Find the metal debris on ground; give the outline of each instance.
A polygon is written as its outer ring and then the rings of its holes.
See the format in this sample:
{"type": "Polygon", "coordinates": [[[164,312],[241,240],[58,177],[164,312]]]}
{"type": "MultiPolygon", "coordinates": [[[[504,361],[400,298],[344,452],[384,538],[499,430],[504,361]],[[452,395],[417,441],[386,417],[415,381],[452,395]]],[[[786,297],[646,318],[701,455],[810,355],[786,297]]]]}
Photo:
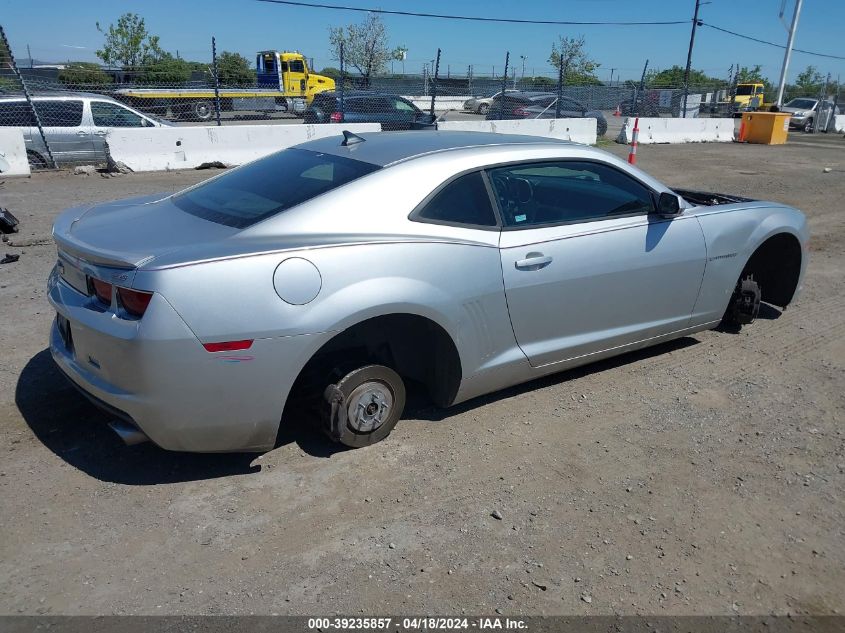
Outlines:
{"type": "Polygon", "coordinates": [[[20,255],[16,254],[7,254],[0,260],[0,264],[5,264],[17,262],[20,258],[20,255]]]}
{"type": "Polygon", "coordinates": [[[0,233],[17,233],[19,221],[8,209],[0,207],[0,233]]]}

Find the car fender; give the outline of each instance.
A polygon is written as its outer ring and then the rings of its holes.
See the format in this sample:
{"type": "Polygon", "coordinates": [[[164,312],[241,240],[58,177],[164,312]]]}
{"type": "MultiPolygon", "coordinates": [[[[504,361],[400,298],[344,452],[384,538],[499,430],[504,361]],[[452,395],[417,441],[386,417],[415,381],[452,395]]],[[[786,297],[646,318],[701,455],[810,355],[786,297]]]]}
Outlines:
{"type": "Polygon", "coordinates": [[[693,313],[694,323],[717,319],[723,314],[740,274],[753,254],[766,240],[775,235],[785,233],[793,235],[802,246],[802,266],[798,289],[800,289],[807,260],[808,233],[805,215],[794,208],[775,203],[754,202],[699,208],[700,212],[695,214],[702,228],[707,248],[707,260],[699,298],[693,313]]]}

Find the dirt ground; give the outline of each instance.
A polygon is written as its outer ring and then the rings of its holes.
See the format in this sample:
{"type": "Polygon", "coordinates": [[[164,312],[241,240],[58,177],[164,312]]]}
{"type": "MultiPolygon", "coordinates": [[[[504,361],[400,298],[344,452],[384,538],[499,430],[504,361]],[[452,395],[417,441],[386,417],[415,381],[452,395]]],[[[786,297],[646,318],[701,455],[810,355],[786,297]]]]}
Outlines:
{"type": "MultiPolygon", "coordinates": [[[[48,234],[56,211],[71,205],[176,189],[213,175],[209,171],[108,177],[56,173],[5,181],[0,202],[20,217],[22,230],[0,252],[20,254],[20,262],[0,266],[0,614],[481,614],[764,614],[845,612],[845,216],[845,138],[794,135],[789,145],[778,147],[719,144],[640,147],[639,165],[671,185],[771,199],[798,206],[810,217],[812,254],[803,294],[783,315],[771,308],[741,333],[708,332],[514,388],[446,411],[412,411],[385,442],[364,450],[338,451],[307,428],[291,427],[280,447],[264,455],[177,455],[146,445],[125,448],[105,425],[107,419],[67,386],[45,350],[52,312],[45,298],[45,281],[56,256],[48,234]]],[[[607,145],[620,156],[627,148],[607,145]]]]}

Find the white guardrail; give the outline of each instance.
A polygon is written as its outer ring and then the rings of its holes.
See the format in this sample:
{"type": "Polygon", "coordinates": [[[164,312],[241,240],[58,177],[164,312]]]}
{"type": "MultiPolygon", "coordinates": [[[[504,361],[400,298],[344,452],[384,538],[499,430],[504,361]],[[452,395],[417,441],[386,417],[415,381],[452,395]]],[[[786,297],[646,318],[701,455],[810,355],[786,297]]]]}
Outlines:
{"type": "MultiPolygon", "coordinates": [[[[647,118],[640,117],[638,143],[643,144],[676,143],[709,142],[730,142],[734,140],[735,126],[734,120],[729,118],[647,118]]],[[[633,136],[634,118],[628,116],[615,142],[629,145],[633,136]]]]}
{"type": "Polygon", "coordinates": [[[351,123],[346,124],[295,125],[267,125],[125,128],[115,128],[109,131],[106,138],[109,154],[113,160],[122,163],[134,171],[156,171],[194,169],[204,164],[221,163],[227,167],[243,164],[288,147],[310,140],[332,136],[340,136],[343,130],[359,133],[382,131],[379,123],[351,123]]]}
{"type": "Polygon", "coordinates": [[[23,134],[21,128],[4,128],[0,127],[0,177],[11,176],[30,176],[31,172],[26,153],[26,149],[23,134]]]}
{"type": "Polygon", "coordinates": [[[532,119],[491,121],[438,121],[437,130],[474,131],[547,137],[594,145],[597,140],[597,122],[595,118],[564,118],[560,119],[532,119]]]}

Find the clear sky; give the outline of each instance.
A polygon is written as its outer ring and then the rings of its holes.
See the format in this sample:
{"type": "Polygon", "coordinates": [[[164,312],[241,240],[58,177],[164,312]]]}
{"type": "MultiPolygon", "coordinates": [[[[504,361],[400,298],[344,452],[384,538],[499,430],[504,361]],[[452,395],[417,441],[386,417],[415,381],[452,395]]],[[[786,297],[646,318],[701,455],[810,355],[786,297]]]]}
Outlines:
{"type": "MultiPolygon", "coordinates": [[[[694,0],[439,0],[319,0],[323,3],[440,13],[559,20],[686,20],[686,24],[671,26],[557,26],[499,24],[384,15],[391,43],[409,48],[406,72],[419,72],[423,63],[433,58],[439,46],[442,50],[441,70],[463,74],[471,63],[477,75],[501,71],[506,50],[520,73],[524,55],[527,75],[552,73],[547,58],[557,35],[585,36],[590,55],[600,63],[599,77],[606,81],[614,68],[614,77],[637,78],[647,57],[656,69],[685,64],[694,0]]],[[[363,13],[268,4],[252,0],[88,0],[73,3],[55,0],[0,0],[0,18],[17,58],[25,58],[27,44],[36,60],[56,62],[69,60],[96,61],[95,52],[103,40],[94,23],[110,24],[123,12],[134,11],[145,18],[149,31],[160,36],[163,48],[195,61],[210,61],[210,38],[216,35],[218,50],[234,50],[252,59],[256,50],[299,50],[315,60],[316,69],[333,64],[328,47],[328,27],[363,20],[363,13]]],[[[731,63],[747,66],[762,65],[764,75],[777,82],[784,50],[740,39],[702,26],[697,33],[692,66],[714,76],[727,76],[731,63]]],[[[787,33],[777,16],[782,0],[714,0],[702,5],[700,16],[705,22],[785,45],[787,33]]],[[[844,56],[843,29],[845,22],[845,3],[840,0],[805,0],[795,44],[797,48],[844,56]]],[[[794,53],[789,79],[810,64],[845,81],[845,61],[794,53]]],[[[787,0],[786,19],[791,18],[794,0],[787,0]]],[[[394,71],[401,72],[401,64],[395,62],[394,71]]]]}

